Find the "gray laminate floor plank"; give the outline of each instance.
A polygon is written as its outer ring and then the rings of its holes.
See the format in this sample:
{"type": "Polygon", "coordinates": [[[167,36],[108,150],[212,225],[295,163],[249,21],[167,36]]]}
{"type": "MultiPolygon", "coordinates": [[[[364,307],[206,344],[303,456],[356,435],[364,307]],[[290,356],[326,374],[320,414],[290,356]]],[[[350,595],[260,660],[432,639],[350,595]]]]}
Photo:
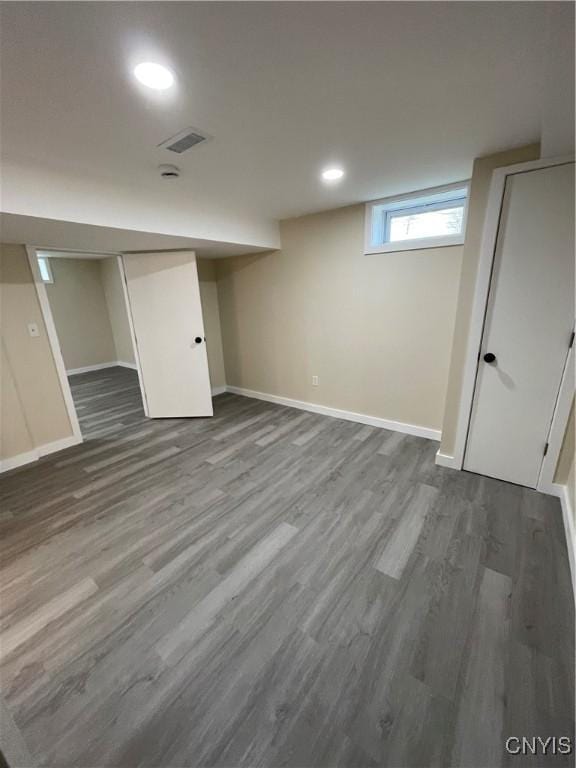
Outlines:
{"type": "MultiPolygon", "coordinates": [[[[0,672],[5,710],[32,762],[52,768],[96,767],[353,768],[428,766],[492,768],[517,764],[504,751],[505,735],[574,735],[574,617],[569,566],[558,500],[520,487],[435,466],[435,442],[228,394],[215,397],[213,418],[145,420],[135,371],[113,368],[70,377],[85,442],[0,478],[0,672]]],[[[531,765],[571,765],[571,758],[546,755],[526,762],[531,765]]]]}

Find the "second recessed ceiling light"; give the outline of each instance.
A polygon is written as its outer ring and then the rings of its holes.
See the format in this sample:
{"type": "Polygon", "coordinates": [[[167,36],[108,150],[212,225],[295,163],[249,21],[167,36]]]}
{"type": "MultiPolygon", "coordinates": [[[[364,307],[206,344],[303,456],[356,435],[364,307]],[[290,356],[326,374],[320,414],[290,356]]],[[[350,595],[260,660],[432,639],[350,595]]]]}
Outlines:
{"type": "Polygon", "coordinates": [[[344,176],[344,172],[341,168],[333,167],[325,169],[322,173],[322,180],[329,182],[333,182],[341,180],[344,176]]]}
{"type": "Polygon", "coordinates": [[[159,64],[151,62],[144,62],[137,65],[134,70],[134,74],[137,80],[147,87],[156,90],[165,90],[171,87],[174,82],[174,75],[169,69],[159,64]]]}

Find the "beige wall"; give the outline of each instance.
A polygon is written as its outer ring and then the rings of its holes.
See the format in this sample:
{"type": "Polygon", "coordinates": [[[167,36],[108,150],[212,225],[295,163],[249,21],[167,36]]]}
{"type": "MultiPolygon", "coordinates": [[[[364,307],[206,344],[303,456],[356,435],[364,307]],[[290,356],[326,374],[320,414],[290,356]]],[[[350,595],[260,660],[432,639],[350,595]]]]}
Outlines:
{"type": "Polygon", "coordinates": [[[46,285],[47,292],[66,369],[70,370],[105,363],[114,362],[117,358],[101,273],[100,261],[95,259],[78,259],[52,258],[50,262],[55,283],[46,285]]]}
{"type": "Polygon", "coordinates": [[[115,353],[115,360],[121,362],[135,364],[135,358],[127,311],[126,304],[119,265],[116,256],[99,261],[101,276],[113,338],[115,353]]]}
{"type": "Polygon", "coordinates": [[[440,450],[444,455],[453,456],[461,395],[461,391],[477,270],[479,260],[481,239],[492,173],[497,168],[539,158],[539,145],[535,144],[476,159],[474,163],[471,183],[466,238],[464,246],[456,314],[444,413],[442,423],[442,438],[440,450]]]}
{"type": "Polygon", "coordinates": [[[222,340],[218,294],[216,279],[216,270],[213,260],[197,259],[198,274],[203,317],[207,342],[207,349],[210,378],[212,388],[222,387],[226,385],[222,340]]]}
{"type": "Polygon", "coordinates": [[[439,430],[443,411],[462,251],[461,247],[431,249],[365,256],[363,252],[364,206],[358,205],[281,222],[282,250],[218,261],[217,270],[227,384],[439,430]],[[312,386],[312,375],[319,376],[319,387],[312,386]]]}
{"type": "Polygon", "coordinates": [[[0,458],[7,459],[72,436],[72,430],[30,269],[25,248],[19,245],[0,245],[0,307],[2,347],[0,377],[1,398],[0,427],[0,458]],[[28,330],[28,323],[35,323],[39,330],[39,337],[30,337],[28,330]]]}
{"type": "Polygon", "coordinates": [[[0,394],[1,398],[0,407],[0,458],[4,459],[22,454],[28,453],[34,449],[34,442],[27,423],[22,403],[9,361],[4,338],[2,338],[1,353],[1,385],[0,394]]]}
{"type": "Polygon", "coordinates": [[[217,278],[217,273],[215,261],[216,260],[197,257],[196,264],[197,262],[197,267],[198,277],[200,282],[214,282],[217,278]]]}

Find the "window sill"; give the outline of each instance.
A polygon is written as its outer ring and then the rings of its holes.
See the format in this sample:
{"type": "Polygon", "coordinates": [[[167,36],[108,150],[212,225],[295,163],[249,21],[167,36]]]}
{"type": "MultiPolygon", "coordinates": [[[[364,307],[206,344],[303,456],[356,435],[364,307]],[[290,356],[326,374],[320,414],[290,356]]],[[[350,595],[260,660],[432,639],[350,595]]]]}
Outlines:
{"type": "Polygon", "coordinates": [[[464,236],[440,238],[430,238],[414,240],[409,240],[398,242],[381,244],[364,250],[364,255],[370,255],[408,251],[441,248],[462,245],[464,244],[464,236]]]}

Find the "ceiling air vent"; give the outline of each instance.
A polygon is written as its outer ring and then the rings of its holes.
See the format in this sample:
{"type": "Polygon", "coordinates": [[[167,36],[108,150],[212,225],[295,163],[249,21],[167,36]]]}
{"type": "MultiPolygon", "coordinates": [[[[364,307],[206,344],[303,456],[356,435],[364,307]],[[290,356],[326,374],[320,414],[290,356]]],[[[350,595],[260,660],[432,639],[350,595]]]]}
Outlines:
{"type": "Polygon", "coordinates": [[[158,147],[180,154],[201,143],[208,140],[210,137],[194,128],[189,127],[180,132],[159,144],[158,147]]]}

